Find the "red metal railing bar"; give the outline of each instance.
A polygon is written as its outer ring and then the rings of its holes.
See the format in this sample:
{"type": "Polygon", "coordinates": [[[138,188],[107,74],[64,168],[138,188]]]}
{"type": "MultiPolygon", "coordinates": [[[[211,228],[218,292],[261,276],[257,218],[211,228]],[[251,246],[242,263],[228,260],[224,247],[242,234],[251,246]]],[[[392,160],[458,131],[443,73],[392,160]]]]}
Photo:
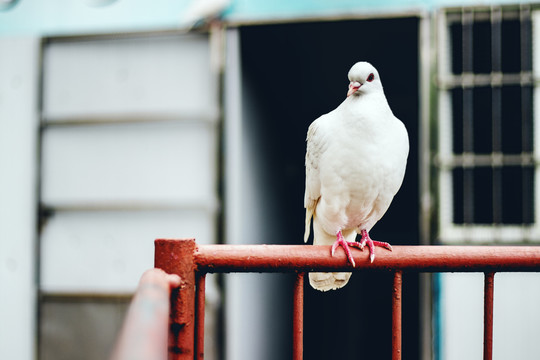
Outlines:
{"type": "Polygon", "coordinates": [[[193,360],[195,355],[194,351],[195,347],[195,267],[193,255],[196,247],[194,239],[187,240],[155,240],[155,267],[163,269],[167,273],[179,275],[182,281],[180,287],[172,290],[171,295],[171,310],[169,323],[168,360],[193,360]]]}
{"type": "Polygon", "coordinates": [[[195,349],[196,359],[204,359],[204,336],[205,314],[205,285],[206,273],[197,273],[196,278],[196,315],[195,319],[196,323],[196,347],[195,349]]]}
{"type": "MultiPolygon", "coordinates": [[[[353,256],[356,262],[356,269],[395,270],[434,272],[538,271],[540,268],[540,246],[394,246],[392,251],[377,251],[376,260],[370,264],[368,251],[352,250],[353,256]]],[[[194,255],[195,262],[199,271],[212,272],[281,272],[338,271],[351,270],[351,265],[347,262],[344,252],[338,249],[334,257],[330,256],[330,246],[280,245],[198,245],[194,255]]]]}
{"type": "MultiPolygon", "coordinates": [[[[204,354],[204,320],[205,274],[216,272],[297,272],[294,292],[293,347],[293,360],[302,360],[303,344],[303,299],[304,273],[311,271],[334,271],[351,270],[344,253],[339,250],[334,257],[329,256],[330,246],[278,245],[196,245],[194,239],[180,240],[157,239],[155,243],[155,266],[168,272],[180,275],[183,284],[171,293],[171,307],[169,341],[169,360],[202,359],[204,354]],[[195,322],[195,312],[199,320],[195,322]]],[[[441,272],[485,272],[484,329],[484,359],[492,360],[493,308],[494,273],[498,271],[540,271],[540,247],[526,246],[499,247],[487,246],[394,246],[392,252],[378,251],[375,263],[369,263],[368,252],[352,250],[357,269],[394,270],[393,295],[393,327],[392,331],[393,359],[401,359],[401,347],[402,271],[441,272]]]]}
{"type": "Polygon", "coordinates": [[[402,271],[399,270],[394,273],[393,281],[392,302],[392,360],[401,360],[402,338],[402,271]]]}
{"type": "Polygon", "coordinates": [[[484,282],[484,355],[483,360],[492,360],[493,329],[493,309],[494,287],[494,272],[485,273],[484,282]]]}
{"type": "Polygon", "coordinates": [[[293,305],[293,360],[303,360],[303,318],[304,296],[304,277],[305,273],[301,272],[297,273],[294,286],[293,305]]]}

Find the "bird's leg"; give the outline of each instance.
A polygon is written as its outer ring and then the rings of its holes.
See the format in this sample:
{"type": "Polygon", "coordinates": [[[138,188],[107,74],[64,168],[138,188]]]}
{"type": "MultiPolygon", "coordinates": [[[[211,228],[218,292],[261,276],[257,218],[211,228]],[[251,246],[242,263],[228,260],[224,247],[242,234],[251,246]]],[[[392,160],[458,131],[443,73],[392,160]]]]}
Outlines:
{"type": "MultiPolygon", "coordinates": [[[[331,251],[331,255],[333,256],[338,246],[344,247],[343,248],[346,254],[347,258],[352,265],[354,268],[355,266],[355,262],[352,256],[352,254],[348,246],[353,244],[350,242],[345,241],[345,240],[342,234],[341,229],[337,234],[337,239],[332,246],[331,251]]],[[[357,245],[359,243],[353,242],[357,245]]]]}
{"type": "Polygon", "coordinates": [[[350,242],[346,241],[343,236],[341,230],[337,234],[337,239],[332,246],[331,251],[331,255],[333,256],[338,246],[342,246],[346,254],[347,258],[354,268],[355,266],[355,262],[353,258],[349,247],[355,247],[363,251],[364,247],[367,245],[369,249],[370,255],[370,262],[373,263],[375,256],[375,246],[386,248],[387,250],[392,251],[392,247],[389,243],[385,242],[375,241],[371,239],[367,230],[363,229],[361,232],[361,241],[359,242],[354,241],[350,242]]]}
{"type": "Polygon", "coordinates": [[[368,232],[364,229],[362,230],[361,231],[361,240],[359,244],[353,246],[358,246],[362,251],[365,245],[367,245],[369,249],[370,255],[370,260],[371,264],[374,260],[375,256],[375,246],[377,246],[385,248],[391,251],[392,251],[392,247],[389,243],[385,242],[375,241],[371,239],[368,232]]]}

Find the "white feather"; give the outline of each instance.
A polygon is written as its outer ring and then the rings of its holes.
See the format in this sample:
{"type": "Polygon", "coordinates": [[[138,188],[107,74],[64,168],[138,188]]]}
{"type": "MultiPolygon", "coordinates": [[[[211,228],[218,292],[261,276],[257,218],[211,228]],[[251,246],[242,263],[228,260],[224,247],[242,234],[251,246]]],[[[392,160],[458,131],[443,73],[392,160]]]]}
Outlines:
{"type": "MultiPolygon", "coordinates": [[[[394,116],[387,102],[377,70],[368,62],[359,62],[352,67],[349,73],[349,79],[355,87],[357,82],[363,85],[333,111],[318,118],[309,127],[307,138],[306,167],[306,187],[304,203],[306,210],[306,221],[305,242],[309,236],[310,221],[313,217],[314,245],[331,245],[336,239],[336,234],[341,231],[346,241],[354,241],[356,234],[363,230],[369,231],[384,214],[401,185],[403,180],[409,148],[407,131],[402,122],[394,116]],[[371,73],[374,77],[373,81],[367,81],[371,73]]],[[[313,287],[323,291],[339,288],[346,285],[351,273],[310,273],[310,282],[313,287]]]]}

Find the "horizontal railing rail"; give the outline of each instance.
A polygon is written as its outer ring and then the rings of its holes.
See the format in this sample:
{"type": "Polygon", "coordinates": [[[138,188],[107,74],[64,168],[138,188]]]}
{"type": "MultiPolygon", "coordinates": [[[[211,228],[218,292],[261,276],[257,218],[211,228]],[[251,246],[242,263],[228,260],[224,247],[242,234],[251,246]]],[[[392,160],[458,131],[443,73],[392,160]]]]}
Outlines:
{"type": "Polygon", "coordinates": [[[194,260],[198,271],[212,272],[276,272],[366,270],[412,270],[424,272],[470,272],[503,271],[507,272],[536,271],[540,269],[540,246],[513,247],[503,246],[393,246],[393,252],[379,251],[374,262],[370,264],[368,251],[352,251],[356,264],[355,269],[348,263],[344,252],[338,251],[334,257],[330,256],[330,246],[282,245],[197,245],[194,254],[194,260]]]}
{"type": "Polygon", "coordinates": [[[293,319],[293,360],[301,360],[303,351],[303,311],[304,273],[312,271],[392,271],[394,275],[392,291],[392,360],[401,360],[401,303],[403,271],[432,272],[485,272],[484,301],[484,360],[492,359],[493,303],[494,273],[499,272],[540,272],[540,246],[394,246],[392,252],[379,251],[374,262],[370,264],[368,251],[352,251],[356,266],[352,268],[342,250],[330,257],[330,246],[282,245],[196,245],[194,239],[179,240],[159,239],[155,241],[155,266],[169,273],[178,274],[182,279],[182,286],[172,292],[169,345],[169,359],[202,359],[204,355],[204,317],[205,273],[252,272],[297,272],[294,288],[293,319]]]}

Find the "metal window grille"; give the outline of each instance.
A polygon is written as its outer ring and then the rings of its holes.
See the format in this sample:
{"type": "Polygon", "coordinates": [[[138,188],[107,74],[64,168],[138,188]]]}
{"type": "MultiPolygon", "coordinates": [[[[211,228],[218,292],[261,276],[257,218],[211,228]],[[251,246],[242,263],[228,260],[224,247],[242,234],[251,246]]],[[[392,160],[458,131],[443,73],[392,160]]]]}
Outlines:
{"type": "MultiPolygon", "coordinates": [[[[303,313],[304,273],[311,271],[351,271],[343,252],[329,257],[330,246],[278,245],[196,245],[195,240],[173,240],[157,239],[155,243],[155,266],[168,272],[180,275],[184,283],[171,294],[171,307],[169,337],[169,360],[204,359],[204,329],[205,273],[252,272],[297,272],[294,288],[293,323],[293,360],[300,360],[303,356],[303,313]]],[[[392,297],[392,360],[401,360],[401,336],[402,276],[404,271],[433,272],[485,272],[484,293],[484,360],[492,360],[494,276],[496,272],[512,272],[517,271],[540,272],[540,247],[430,246],[395,246],[393,252],[381,252],[373,264],[368,261],[366,253],[357,253],[357,265],[355,270],[384,270],[393,272],[392,297]]]]}
{"type": "Polygon", "coordinates": [[[539,152],[536,145],[538,139],[536,121],[537,115],[533,114],[537,87],[533,67],[540,59],[533,51],[534,30],[540,16],[529,4],[514,6],[448,9],[439,14],[439,57],[437,82],[439,103],[439,143],[438,155],[440,203],[440,237],[443,242],[457,242],[465,240],[484,241],[515,241],[540,240],[540,211],[536,211],[536,206],[540,201],[538,167],[539,152]]]}

